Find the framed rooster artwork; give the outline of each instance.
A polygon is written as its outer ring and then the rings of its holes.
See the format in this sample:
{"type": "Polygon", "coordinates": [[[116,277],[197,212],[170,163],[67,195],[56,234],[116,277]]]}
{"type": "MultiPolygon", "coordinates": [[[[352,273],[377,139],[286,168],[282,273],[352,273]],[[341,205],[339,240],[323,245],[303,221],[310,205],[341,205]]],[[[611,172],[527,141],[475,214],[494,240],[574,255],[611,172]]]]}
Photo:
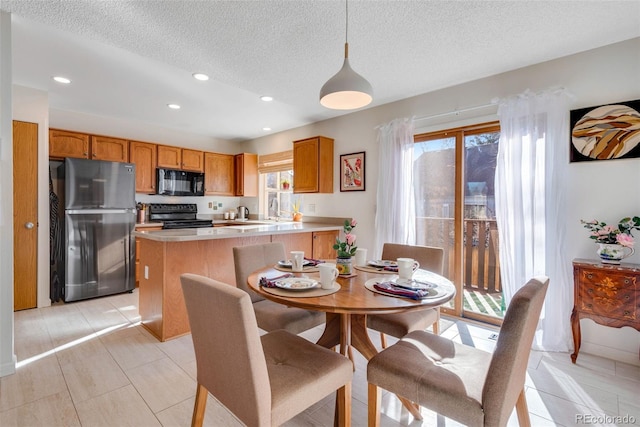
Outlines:
{"type": "Polygon", "coordinates": [[[353,153],[340,155],[340,191],[365,191],[365,152],[353,153]]]}

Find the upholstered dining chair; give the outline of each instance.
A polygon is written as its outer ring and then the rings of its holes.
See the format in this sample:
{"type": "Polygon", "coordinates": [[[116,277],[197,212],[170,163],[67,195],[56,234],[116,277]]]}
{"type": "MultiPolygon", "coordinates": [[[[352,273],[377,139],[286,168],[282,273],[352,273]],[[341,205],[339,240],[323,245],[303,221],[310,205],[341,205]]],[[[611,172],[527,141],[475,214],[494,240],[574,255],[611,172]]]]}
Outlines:
{"type": "Polygon", "coordinates": [[[209,392],[247,426],[275,426],[281,424],[327,396],[337,391],[338,412],[336,420],[343,426],[349,426],[351,418],[351,399],[352,363],[344,356],[283,330],[273,331],[261,336],[249,295],[244,291],[233,286],[208,278],[192,274],[182,274],[181,281],[195,350],[197,371],[197,389],[191,426],[202,426],[209,392]]]}
{"type": "Polygon", "coordinates": [[[248,276],[256,270],[275,264],[286,257],[283,243],[279,242],[242,246],[233,248],[236,282],[236,286],[249,294],[253,305],[259,327],[266,331],[271,331],[283,329],[295,334],[308,330],[325,322],[326,317],[323,312],[307,310],[286,306],[266,299],[249,288],[247,281],[248,276]]]}
{"type": "Polygon", "coordinates": [[[380,421],[381,388],[385,389],[461,423],[471,426],[505,426],[515,406],[520,426],[530,426],[524,388],[527,365],[532,344],[549,281],[547,277],[534,277],[514,294],[506,313],[493,354],[423,331],[412,332],[393,345],[380,352],[369,361],[367,369],[368,391],[369,427],[378,426],[380,421]]]}
{"type": "MultiPolygon", "coordinates": [[[[439,308],[430,308],[404,313],[398,313],[367,316],[367,327],[380,332],[382,348],[387,346],[385,334],[398,338],[401,338],[410,332],[416,330],[423,330],[432,324],[434,334],[439,334],[439,328],[440,312],[439,308]]],[[[442,248],[426,246],[384,243],[382,253],[382,260],[395,260],[401,257],[412,258],[420,262],[420,268],[442,275],[444,263],[444,252],[442,248]]]]}

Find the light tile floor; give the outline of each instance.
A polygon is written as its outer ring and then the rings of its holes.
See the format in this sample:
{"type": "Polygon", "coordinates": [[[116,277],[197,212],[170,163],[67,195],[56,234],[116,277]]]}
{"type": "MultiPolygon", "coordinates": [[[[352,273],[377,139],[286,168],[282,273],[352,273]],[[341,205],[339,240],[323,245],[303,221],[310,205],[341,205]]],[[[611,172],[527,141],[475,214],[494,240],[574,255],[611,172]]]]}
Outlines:
{"type": "MultiPolygon", "coordinates": [[[[16,374],[0,378],[0,426],[189,426],[196,388],[196,366],[190,335],[162,343],[153,338],[139,323],[137,291],[130,293],[15,313],[15,349],[19,362],[16,374]]],[[[580,353],[577,365],[572,365],[568,354],[532,352],[529,363],[526,393],[533,426],[610,425],[640,425],[640,367],[580,353]]],[[[382,426],[455,426],[459,424],[423,408],[424,421],[415,421],[392,394],[384,392],[382,426]]],[[[442,319],[442,335],[463,343],[491,351],[496,343],[489,336],[496,331],[492,327],[451,319],[442,319]]],[[[353,388],[353,426],[367,426],[366,360],[356,353],[353,388]]],[[[285,426],[332,426],[334,399],[331,395],[288,422],[285,426]]],[[[241,424],[210,396],[205,419],[206,426],[236,426],[241,424]]],[[[316,340],[323,330],[319,327],[302,334],[306,339],[316,340]]],[[[508,425],[518,426],[514,412],[508,425]]],[[[371,332],[372,341],[379,345],[378,334],[371,332]]]]}

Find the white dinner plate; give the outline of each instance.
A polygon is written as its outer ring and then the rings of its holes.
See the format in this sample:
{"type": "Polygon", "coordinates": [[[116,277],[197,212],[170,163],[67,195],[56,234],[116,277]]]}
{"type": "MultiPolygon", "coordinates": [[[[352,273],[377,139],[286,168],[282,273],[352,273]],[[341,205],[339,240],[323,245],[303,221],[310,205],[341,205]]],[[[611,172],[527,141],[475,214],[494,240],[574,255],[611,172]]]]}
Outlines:
{"type": "Polygon", "coordinates": [[[319,282],[315,280],[306,278],[299,278],[293,277],[291,278],[286,278],[275,281],[274,284],[279,288],[289,290],[299,291],[312,289],[318,287],[319,282]]]}
{"type": "MultiPolygon", "coordinates": [[[[292,264],[291,260],[281,260],[277,262],[280,267],[292,268],[292,264]]],[[[303,260],[303,266],[307,266],[312,264],[312,262],[308,260],[304,259],[306,260],[303,260]]]]}
{"type": "Polygon", "coordinates": [[[368,264],[375,267],[397,267],[397,263],[396,261],[386,260],[372,260],[368,261],[368,264]]]}

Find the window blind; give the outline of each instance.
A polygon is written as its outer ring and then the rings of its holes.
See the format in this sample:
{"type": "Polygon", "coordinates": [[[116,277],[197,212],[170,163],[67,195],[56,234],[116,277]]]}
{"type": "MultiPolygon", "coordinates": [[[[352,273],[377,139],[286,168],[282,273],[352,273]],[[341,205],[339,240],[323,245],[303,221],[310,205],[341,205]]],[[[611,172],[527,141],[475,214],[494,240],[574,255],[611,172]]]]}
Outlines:
{"type": "Polygon", "coordinates": [[[266,173],[284,171],[293,169],[293,150],[290,150],[281,152],[263,155],[259,155],[258,160],[258,173],[266,173]]]}

